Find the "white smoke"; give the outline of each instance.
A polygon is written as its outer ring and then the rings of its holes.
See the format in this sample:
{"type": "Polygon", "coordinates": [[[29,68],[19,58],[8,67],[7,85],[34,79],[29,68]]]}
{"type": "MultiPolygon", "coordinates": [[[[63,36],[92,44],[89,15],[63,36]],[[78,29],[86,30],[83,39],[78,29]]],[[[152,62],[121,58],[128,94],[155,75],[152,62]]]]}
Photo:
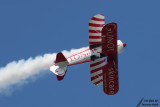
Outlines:
{"type": "MultiPolygon", "coordinates": [[[[53,63],[53,62],[56,58],[56,53],[52,53],[54,54],[45,54],[42,56],[37,56],[34,58],[29,58],[28,60],[24,60],[24,59],[18,61],[14,61],[9,63],[4,67],[1,67],[0,70],[0,94],[10,94],[13,90],[13,86],[20,86],[26,83],[27,82],[29,82],[29,78],[34,76],[35,75],[39,74],[43,71],[45,71],[49,70],[49,68],[53,63]]],[[[73,49],[69,51],[63,50],[65,51],[62,51],[65,56],[67,57],[74,54],[84,50],[88,48],[89,47],[82,47],[84,48],[77,49],[73,49]]]]}

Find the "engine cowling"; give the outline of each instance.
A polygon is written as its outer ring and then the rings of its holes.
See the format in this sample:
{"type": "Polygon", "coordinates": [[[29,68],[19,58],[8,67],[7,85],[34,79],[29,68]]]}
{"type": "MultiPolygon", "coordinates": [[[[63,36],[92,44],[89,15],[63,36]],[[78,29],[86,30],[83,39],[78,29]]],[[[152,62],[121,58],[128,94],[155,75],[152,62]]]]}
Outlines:
{"type": "Polygon", "coordinates": [[[118,54],[123,52],[124,51],[124,47],[125,47],[122,41],[121,40],[117,40],[118,50],[118,54]]]}

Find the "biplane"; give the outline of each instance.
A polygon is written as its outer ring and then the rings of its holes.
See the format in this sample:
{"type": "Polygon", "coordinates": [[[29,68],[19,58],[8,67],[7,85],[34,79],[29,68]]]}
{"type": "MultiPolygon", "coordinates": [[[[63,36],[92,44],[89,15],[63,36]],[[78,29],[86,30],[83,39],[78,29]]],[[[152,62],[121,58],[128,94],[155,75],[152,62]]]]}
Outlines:
{"type": "Polygon", "coordinates": [[[60,52],[57,54],[55,62],[50,68],[51,71],[56,74],[58,80],[60,81],[64,78],[66,73],[69,66],[87,62],[90,62],[90,70],[91,82],[96,85],[102,85],[103,83],[103,87],[104,93],[105,93],[109,95],[113,95],[117,93],[119,89],[119,85],[118,66],[118,54],[123,52],[124,48],[126,45],[126,43],[124,43],[120,40],[117,40],[117,23],[113,22],[109,23],[105,25],[105,19],[104,15],[100,14],[98,14],[91,18],[89,22],[89,49],[87,49],[83,51],[73,55],[67,58],[60,52]]]}

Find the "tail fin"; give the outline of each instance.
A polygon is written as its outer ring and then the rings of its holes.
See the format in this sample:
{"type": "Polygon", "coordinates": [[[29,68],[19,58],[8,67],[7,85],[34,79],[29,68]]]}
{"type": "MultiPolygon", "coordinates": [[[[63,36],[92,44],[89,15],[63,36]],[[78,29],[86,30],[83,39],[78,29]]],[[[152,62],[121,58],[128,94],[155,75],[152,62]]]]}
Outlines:
{"type": "Polygon", "coordinates": [[[60,52],[59,52],[56,57],[55,65],[58,66],[62,67],[67,66],[68,66],[69,63],[68,62],[64,55],[60,52]]]}
{"type": "Polygon", "coordinates": [[[54,63],[64,62],[62,61],[67,61],[67,60],[61,52],[59,52],[56,57],[56,62],[54,63]]]}
{"type": "Polygon", "coordinates": [[[67,71],[69,63],[68,62],[64,55],[60,52],[59,52],[56,57],[55,66],[56,66],[60,67],[54,71],[57,72],[59,72],[59,75],[57,75],[57,79],[60,81],[61,79],[62,81],[67,71]]]}

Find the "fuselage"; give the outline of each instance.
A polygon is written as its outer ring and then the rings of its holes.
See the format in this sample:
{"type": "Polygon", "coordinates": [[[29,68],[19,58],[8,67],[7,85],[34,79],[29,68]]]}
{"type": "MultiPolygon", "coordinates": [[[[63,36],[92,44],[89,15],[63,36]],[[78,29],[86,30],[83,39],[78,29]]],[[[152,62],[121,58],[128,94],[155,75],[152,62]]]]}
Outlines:
{"type": "MultiPolygon", "coordinates": [[[[91,49],[87,49],[83,51],[73,55],[67,58],[66,57],[68,64],[67,62],[67,66],[65,62],[65,64],[61,64],[61,66],[54,64],[51,66],[50,70],[57,75],[63,75],[68,68],[68,66],[74,65],[87,62],[91,61],[91,56],[96,56],[94,57],[99,58],[101,53],[102,53],[102,49],[101,46],[97,47],[91,49]]],[[[123,44],[121,40],[117,40],[118,53],[122,53],[124,48],[123,44]]]]}
{"type": "MultiPolygon", "coordinates": [[[[91,61],[91,56],[93,56],[93,55],[97,57],[100,57],[100,53],[102,53],[102,49],[100,45],[99,47],[98,47],[91,49],[87,49],[79,53],[73,55],[67,58],[67,60],[69,64],[69,66],[72,65],[78,64],[91,61]]],[[[118,49],[118,53],[122,53],[123,51],[123,47],[124,49],[122,41],[118,40],[117,43],[118,47],[117,45],[118,49]]]]}

